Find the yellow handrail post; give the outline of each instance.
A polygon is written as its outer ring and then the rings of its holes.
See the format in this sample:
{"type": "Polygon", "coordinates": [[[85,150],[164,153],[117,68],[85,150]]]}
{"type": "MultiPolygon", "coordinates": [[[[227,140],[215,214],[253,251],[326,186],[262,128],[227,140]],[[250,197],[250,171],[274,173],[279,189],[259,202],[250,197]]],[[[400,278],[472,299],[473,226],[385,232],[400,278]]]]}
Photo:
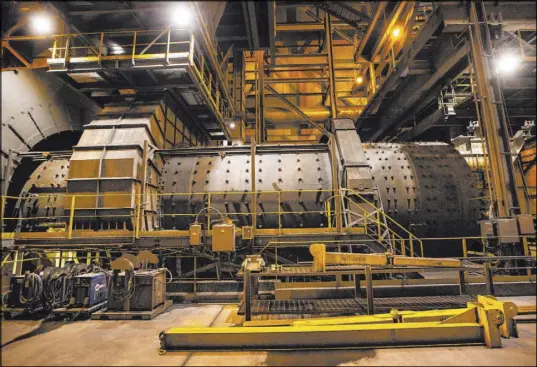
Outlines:
{"type": "Polygon", "coordinates": [[[72,237],[72,233],[74,218],[75,204],[75,200],[76,196],[74,194],[71,199],[70,215],[69,222],[68,235],[68,239],[71,239],[72,237]]]}
{"type": "Polygon", "coordinates": [[[380,243],[382,239],[381,234],[381,226],[380,215],[380,211],[377,210],[376,212],[377,216],[377,224],[378,236],[378,240],[380,243]]]}
{"type": "Polygon", "coordinates": [[[328,228],[332,228],[331,215],[331,207],[330,200],[327,200],[326,203],[327,212],[328,224],[328,228]]]}
{"type": "MultiPolygon", "coordinates": [[[[406,255],[405,240],[401,238],[401,253],[404,257],[406,255]]],[[[410,256],[413,257],[413,253],[411,251],[410,256]]]]}
{"type": "Polygon", "coordinates": [[[467,256],[467,245],[466,238],[463,238],[462,240],[463,256],[464,257],[466,258],[467,256]]]}
{"type": "Polygon", "coordinates": [[[136,46],[137,34],[137,33],[138,32],[134,31],[133,38],[133,46],[131,56],[131,62],[134,67],[135,64],[136,46]]]}
{"type": "Polygon", "coordinates": [[[364,219],[364,223],[363,223],[365,230],[366,235],[367,233],[367,223],[368,225],[367,220],[368,214],[365,209],[362,208],[364,219]]]}
{"type": "Polygon", "coordinates": [[[56,57],[57,42],[57,38],[55,38],[53,45],[52,55],[52,59],[55,59],[56,57]]]}
{"type": "Polygon", "coordinates": [[[410,250],[409,248],[411,254],[415,253],[414,252],[413,241],[411,237],[409,241],[410,246],[410,250]]]}
{"type": "Polygon", "coordinates": [[[421,256],[424,257],[424,254],[423,243],[421,240],[419,241],[421,252],[421,256]]]}
{"type": "Polygon", "coordinates": [[[5,206],[5,198],[3,195],[1,198],[1,206],[2,204],[1,213],[1,228],[5,227],[4,226],[4,222],[5,206]]]}

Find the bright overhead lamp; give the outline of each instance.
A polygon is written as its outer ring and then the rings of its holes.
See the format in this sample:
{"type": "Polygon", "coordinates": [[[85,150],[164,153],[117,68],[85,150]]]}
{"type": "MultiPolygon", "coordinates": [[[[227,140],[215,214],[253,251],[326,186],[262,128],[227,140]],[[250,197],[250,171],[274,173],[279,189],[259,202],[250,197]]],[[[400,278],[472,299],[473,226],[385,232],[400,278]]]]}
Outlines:
{"type": "Polygon", "coordinates": [[[188,7],[186,5],[182,4],[173,9],[172,14],[172,21],[174,25],[182,27],[186,27],[190,25],[192,18],[192,14],[188,7]]]}
{"type": "Polygon", "coordinates": [[[38,13],[30,16],[30,25],[33,33],[43,35],[52,34],[54,26],[52,17],[50,15],[42,13],[38,13]]]}
{"type": "Polygon", "coordinates": [[[398,38],[399,37],[401,33],[401,29],[397,27],[398,28],[396,28],[392,31],[392,35],[394,38],[398,38]]]}
{"type": "Polygon", "coordinates": [[[363,78],[362,76],[358,76],[356,79],[356,83],[359,85],[361,85],[363,82],[363,78]]]}
{"type": "Polygon", "coordinates": [[[499,73],[507,75],[514,73],[518,66],[519,66],[520,60],[517,56],[509,53],[506,53],[501,55],[495,60],[496,64],[496,68],[499,73]]]}
{"type": "Polygon", "coordinates": [[[235,129],[236,125],[235,122],[230,122],[229,124],[229,128],[231,129],[235,129]]]}

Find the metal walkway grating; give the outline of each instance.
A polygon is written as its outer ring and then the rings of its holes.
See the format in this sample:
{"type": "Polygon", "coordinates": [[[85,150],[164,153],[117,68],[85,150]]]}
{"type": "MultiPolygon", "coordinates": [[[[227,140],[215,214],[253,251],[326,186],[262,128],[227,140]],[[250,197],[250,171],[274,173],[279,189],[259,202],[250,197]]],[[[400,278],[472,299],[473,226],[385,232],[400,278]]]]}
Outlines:
{"type": "MultiPolygon", "coordinates": [[[[304,300],[277,301],[275,300],[256,300],[252,301],[252,315],[275,314],[344,314],[348,313],[357,314],[367,314],[367,300],[364,298],[347,298],[345,299],[326,299],[304,300]]],[[[461,308],[466,307],[468,302],[475,301],[475,297],[464,295],[462,296],[440,296],[418,297],[378,298],[374,300],[375,311],[378,313],[388,312],[394,308],[401,310],[421,310],[438,309],[461,308]]],[[[238,313],[238,315],[245,315],[245,303],[241,302],[238,313]]]]}

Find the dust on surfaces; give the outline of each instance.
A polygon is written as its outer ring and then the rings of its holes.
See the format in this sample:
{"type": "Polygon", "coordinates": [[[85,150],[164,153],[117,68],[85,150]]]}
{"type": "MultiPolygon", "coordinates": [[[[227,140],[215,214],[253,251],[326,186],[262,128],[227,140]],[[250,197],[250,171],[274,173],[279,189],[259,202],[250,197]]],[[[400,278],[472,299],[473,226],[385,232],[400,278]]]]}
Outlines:
{"type": "Polygon", "coordinates": [[[268,352],[265,364],[267,366],[333,366],[351,362],[355,362],[361,359],[373,359],[376,355],[376,351],[373,349],[362,349],[360,350],[345,351],[339,350],[324,350],[320,351],[316,350],[288,351],[280,351],[268,352]]]}

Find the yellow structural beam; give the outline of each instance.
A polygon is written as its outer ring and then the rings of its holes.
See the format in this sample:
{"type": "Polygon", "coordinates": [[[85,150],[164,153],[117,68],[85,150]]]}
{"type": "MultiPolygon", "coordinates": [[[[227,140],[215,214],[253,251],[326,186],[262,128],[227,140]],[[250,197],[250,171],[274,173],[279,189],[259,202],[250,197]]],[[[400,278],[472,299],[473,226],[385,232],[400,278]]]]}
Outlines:
{"type": "Polygon", "coordinates": [[[393,310],[388,314],[380,314],[372,316],[358,316],[300,320],[251,321],[240,327],[192,327],[170,328],[160,333],[161,353],[171,350],[224,349],[286,349],[336,347],[352,347],[406,345],[457,344],[462,343],[482,343],[491,348],[501,347],[501,337],[516,336],[516,329],[505,327],[513,322],[512,317],[516,316],[516,306],[508,302],[500,302],[491,297],[478,296],[478,302],[469,303],[468,307],[459,309],[410,312],[393,310]]]}

